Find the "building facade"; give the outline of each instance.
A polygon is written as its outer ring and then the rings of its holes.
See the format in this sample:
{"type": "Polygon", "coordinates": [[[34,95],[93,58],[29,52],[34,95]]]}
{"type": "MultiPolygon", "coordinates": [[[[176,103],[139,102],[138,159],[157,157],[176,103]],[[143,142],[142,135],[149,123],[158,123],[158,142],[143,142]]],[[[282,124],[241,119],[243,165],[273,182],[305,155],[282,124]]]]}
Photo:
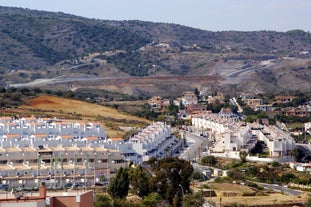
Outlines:
{"type": "Polygon", "coordinates": [[[61,188],[67,183],[82,183],[89,186],[93,185],[103,176],[109,179],[118,168],[126,165],[126,161],[120,151],[112,148],[108,148],[107,139],[103,128],[97,123],[93,123],[71,122],[66,120],[26,118],[18,119],[13,119],[9,117],[0,117],[0,177],[3,183],[15,188],[20,186],[30,188],[37,187],[41,181],[46,182],[48,187],[55,188],[61,188]]]}
{"type": "Polygon", "coordinates": [[[213,142],[212,146],[210,146],[210,152],[224,152],[226,153],[238,151],[248,151],[252,149],[258,141],[263,141],[267,145],[269,152],[269,156],[276,157],[289,156],[291,151],[295,148],[295,143],[293,139],[290,135],[275,127],[271,126],[267,126],[256,124],[247,124],[236,119],[229,118],[225,118],[216,114],[205,114],[205,115],[194,117],[192,119],[192,125],[196,127],[197,129],[208,132],[210,138],[213,142]]]}
{"type": "Polygon", "coordinates": [[[141,164],[147,161],[152,157],[158,158],[159,159],[172,156],[182,148],[184,144],[184,140],[175,137],[171,130],[171,126],[165,123],[161,122],[156,122],[142,130],[142,131],[132,137],[127,141],[122,142],[118,146],[118,148],[125,157],[128,160],[132,161],[137,164],[141,164]]]}

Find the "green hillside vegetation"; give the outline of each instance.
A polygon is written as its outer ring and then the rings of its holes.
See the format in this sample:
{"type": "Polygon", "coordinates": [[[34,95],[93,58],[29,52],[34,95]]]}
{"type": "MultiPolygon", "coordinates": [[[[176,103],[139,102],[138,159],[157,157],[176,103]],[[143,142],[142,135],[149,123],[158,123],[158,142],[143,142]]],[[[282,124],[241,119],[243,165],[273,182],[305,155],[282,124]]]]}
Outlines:
{"type": "Polygon", "coordinates": [[[211,32],[174,24],[157,23],[137,21],[114,21],[89,19],[61,13],[43,12],[17,8],[0,7],[0,16],[3,27],[0,32],[0,50],[2,55],[0,59],[0,66],[2,71],[17,69],[41,69],[64,60],[73,60],[95,52],[104,53],[108,51],[124,51],[115,55],[104,56],[107,60],[126,73],[136,76],[147,76],[152,65],[157,65],[168,70],[173,74],[185,74],[195,66],[184,60],[177,58],[174,64],[170,61],[164,62],[172,54],[184,54],[188,52],[200,54],[204,53],[207,59],[214,59],[212,54],[218,54],[218,58],[233,59],[242,59],[248,56],[260,58],[270,58],[282,54],[296,54],[305,49],[311,42],[311,33],[299,30],[295,30],[284,33],[271,31],[247,32],[228,31],[220,32],[211,32]],[[162,51],[154,50],[146,52],[139,49],[147,45],[155,46],[162,42],[168,44],[170,48],[162,51]]]}
{"type": "Polygon", "coordinates": [[[52,65],[63,60],[70,59],[74,59],[92,52],[116,50],[135,50],[151,41],[146,38],[142,37],[125,28],[115,27],[110,26],[98,20],[90,20],[69,15],[54,13],[33,11],[20,9],[9,9],[5,7],[0,7],[2,26],[0,33],[1,38],[0,51],[7,51],[1,58],[0,63],[3,68],[10,69],[25,68],[34,69],[38,69],[43,66],[52,65]],[[26,61],[28,60],[36,60],[34,61],[26,61]]]}

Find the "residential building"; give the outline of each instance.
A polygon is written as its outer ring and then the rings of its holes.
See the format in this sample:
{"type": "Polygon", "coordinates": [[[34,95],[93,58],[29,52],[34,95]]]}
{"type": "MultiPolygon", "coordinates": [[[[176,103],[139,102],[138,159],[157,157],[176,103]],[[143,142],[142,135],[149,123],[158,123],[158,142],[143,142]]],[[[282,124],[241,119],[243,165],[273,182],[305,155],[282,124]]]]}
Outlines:
{"type": "Polygon", "coordinates": [[[263,100],[258,98],[253,98],[249,99],[245,99],[243,100],[247,105],[251,107],[259,105],[262,105],[263,104],[263,100]]]}
{"type": "Polygon", "coordinates": [[[221,118],[238,118],[238,115],[233,112],[231,108],[222,108],[218,114],[221,118]]]}
{"type": "Polygon", "coordinates": [[[47,192],[47,189],[44,185],[39,187],[39,193],[32,192],[27,194],[23,192],[15,192],[11,194],[0,194],[0,207],[16,207],[20,206],[31,207],[90,207],[94,206],[94,200],[93,191],[83,191],[61,192],[47,192]]]}
{"type": "Polygon", "coordinates": [[[116,169],[127,164],[126,161],[120,151],[110,147],[103,129],[99,123],[93,123],[71,122],[67,120],[26,118],[16,119],[1,117],[0,120],[0,174],[2,183],[7,184],[14,188],[19,186],[32,187],[38,186],[41,181],[46,181],[49,187],[62,187],[68,182],[82,182],[88,185],[93,185],[104,174],[106,178],[110,178],[116,169]]]}
{"type": "Polygon", "coordinates": [[[309,132],[307,133],[311,134],[311,122],[308,122],[304,124],[305,132],[309,132]]]}
{"type": "Polygon", "coordinates": [[[306,171],[310,173],[311,173],[311,164],[309,163],[290,163],[290,166],[291,168],[301,172],[306,172],[306,171]]]}
{"type": "Polygon", "coordinates": [[[154,96],[148,100],[148,104],[150,105],[153,110],[158,111],[165,111],[166,109],[170,104],[170,100],[168,99],[164,99],[163,97],[159,96],[154,96]]]}
{"type": "Polygon", "coordinates": [[[253,144],[252,139],[252,135],[250,131],[250,127],[246,125],[242,122],[238,122],[235,118],[227,117],[223,117],[218,114],[206,114],[203,116],[192,117],[192,125],[200,129],[205,130],[209,132],[210,139],[214,142],[212,146],[210,146],[210,150],[214,152],[220,152],[239,151],[242,149],[247,149],[252,146],[247,146],[253,144]]]}
{"type": "Polygon", "coordinates": [[[271,104],[268,104],[264,105],[255,105],[249,106],[255,111],[272,111],[273,110],[273,106],[271,104]]]}
{"type": "Polygon", "coordinates": [[[216,102],[216,101],[223,102],[224,98],[223,94],[221,93],[217,94],[219,95],[213,96],[208,96],[207,101],[212,104],[216,102]]]}
{"type": "Polygon", "coordinates": [[[172,156],[183,147],[184,140],[180,139],[176,137],[172,134],[171,127],[165,123],[161,122],[156,122],[142,130],[142,131],[132,137],[127,141],[118,144],[117,149],[121,151],[122,155],[124,155],[126,159],[135,163],[136,164],[141,164],[147,161],[152,157],[159,158],[159,159],[172,156]]]}
{"type": "Polygon", "coordinates": [[[305,117],[309,116],[309,113],[307,109],[305,108],[291,108],[287,110],[286,111],[286,115],[289,116],[305,117]]]}
{"type": "Polygon", "coordinates": [[[240,96],[242,100],[248,99],[252,99],[255,98],[255,95],[251,93],[242,93],[240,96]]]}
{"type": "Polygon", "coordinates": [[[293,101],[294,98],[296,98],[296,96],[287,96],[279,95],[281,96],[276,96],[275,98],[277,103],[287,103],[293,101]]]}
{"type": "Polygon", "coordinates": [[[263,126],[262,125],[258,126],[252,127],[252,133],[257,136],[258,140],[263,141],[267,146],[269,150],[269,156],[274,157],[290,156],[290,152],[295,148],[295,143],[293,138],[287,133],[281,130],[274,126],[263,126]]]}
{"type": "Polygon", "coordinates": [[[188,91],[186,92],[184,92],[181,99],[183,105],[187,106],[188,105],[197,105],[198,103],[198,99],[194,92],[188,91]]]}
{"type": "Polygon", "coordinates": [[[150,105],[152,109],[160,110],[161,108],[161,106],[163,98],[160,96],[155,96],[151,97],[148,101],[149,106],[150,105]]]}
{"type": "Polygon", "coordinates": [[[202,105],[194,104],[188,104],[190,105],[186,105],[185,108],[186,108],[185,110],[187,114],[189,114],[194,113],[192,112],[199,113],[206,112],[206,106],[202,105]]]}
{"type": "Polygon", "coordinates": [[[291,136],[275,127],[271,126],[265,126],[257,124],[246,124],[233,118],[227,117],[223,117],[218,114],[206,114],[192,118],[192,125],[199,129],[205,130],[209,132],[209,136],[213,143],[210,147],[210,152],[224,152],[226,153],[238,151],[247,151],[253,148],[258,140],[265,142],[268,148],[270,157],[290,156],[290,151],[294,149],[295,143],[291,136]]]}

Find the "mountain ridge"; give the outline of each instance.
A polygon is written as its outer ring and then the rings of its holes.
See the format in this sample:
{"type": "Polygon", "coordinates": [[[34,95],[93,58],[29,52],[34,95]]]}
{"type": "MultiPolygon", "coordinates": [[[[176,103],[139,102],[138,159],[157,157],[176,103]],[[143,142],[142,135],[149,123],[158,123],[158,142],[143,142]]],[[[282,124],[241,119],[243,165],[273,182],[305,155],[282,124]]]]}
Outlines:
{"type": "MultiPolygon", "coordinates": [[[[42,78],[77,77],[93,77],[167,76],[212,75],[227,80],[216,84],[224,88],[229,88],[233,84],[237,88],[245,87],[246,81],[252,91],[256,88],[254,82],[261,83],[260,91],[281,91],[289,89],[294,90],[310,90],[310,73],[311,33],[300,30],[293,30],[286,32],[265,31],[245,32],[233,31],[213,32],[175,24],[146,22],[135,20],[122,21],[90,19],[60,12],[53,12],[37,11],[19,8],[0,7],[0,21],[3,26],[0,31],[0,71],[3,85],[9,85],[13,83],[26,83],[42,78]],[[285,81],[280,80],[288,76],[285,81]],[[265,61],[270,62],[265,65],[265,61]]],[[[203,87],[204,84],[189,87],[203,87]]]]}

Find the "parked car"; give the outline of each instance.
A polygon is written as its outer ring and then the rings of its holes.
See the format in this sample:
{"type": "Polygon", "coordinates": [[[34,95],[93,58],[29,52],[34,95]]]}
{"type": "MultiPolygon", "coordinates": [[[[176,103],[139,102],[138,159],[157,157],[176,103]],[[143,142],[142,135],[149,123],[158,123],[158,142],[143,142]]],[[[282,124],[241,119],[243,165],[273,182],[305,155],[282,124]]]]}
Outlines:
{"type": "Polygon", "coordinates": [[[6,190],[7,191],[9,187],[7,184],[0,184],[0,190],[6,190]]]}
{"type": "Polygon", "coordinates": [[[76,182],[74,185],[75,188],[84,187],[85,187],[85,183],[81,182],[76,182]]]}
{"type": "Polygon", "coordinates": [[[67,188],[72,188],[73,187],[73,183],[66,183],[64,187],[67,188]]]}

